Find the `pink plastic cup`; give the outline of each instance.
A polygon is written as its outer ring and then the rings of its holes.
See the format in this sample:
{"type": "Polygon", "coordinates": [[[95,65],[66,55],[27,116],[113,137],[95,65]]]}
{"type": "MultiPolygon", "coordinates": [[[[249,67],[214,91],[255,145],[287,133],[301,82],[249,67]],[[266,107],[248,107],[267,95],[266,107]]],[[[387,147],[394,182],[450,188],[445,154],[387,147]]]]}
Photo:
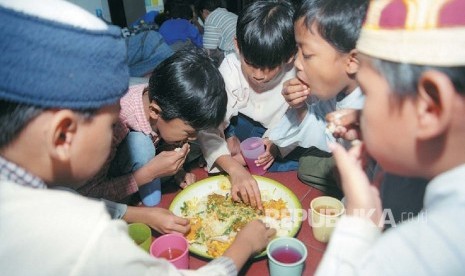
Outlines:
{"type": "Polygon", "coordinates": [[[248,168],[251,174],[259,175],[263,175],[266,171],[262,167],[255,165],[255,160],[261,155],[265,152],[265,147],[262,138],[258,137],[250,137],[241,142],[240,146],[242,154],[246,162],[248,168]]]}
{"type": "Polygon", "coordinates": [[[165,234],[155,239],[152,243],[150,247],[150,254],[155,257],[160,258],[165,258],[175,266],[180,269],[188,269],[189,265],[188,242],[185,237],[179,234],[165,234]]]}

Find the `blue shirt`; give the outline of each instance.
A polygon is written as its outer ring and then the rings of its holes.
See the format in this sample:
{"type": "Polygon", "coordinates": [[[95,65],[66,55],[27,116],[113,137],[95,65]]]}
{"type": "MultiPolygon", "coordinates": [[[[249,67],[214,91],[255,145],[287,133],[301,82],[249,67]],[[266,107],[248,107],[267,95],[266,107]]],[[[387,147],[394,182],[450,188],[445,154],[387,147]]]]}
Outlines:
{"type": "MultiPolygon", "coordinates": [[[[325,118],[326,114],[337,110],[346,108],[359,109],[363,108],[364,97],[359,87],[356,89],[339,101],[336,97],[330,100],[322,101],[313,98],[312,102],[307,104],[308,111],[303,121],[299,123],[299,121],[296,109],[289,109],[281,120],[270,132],[269,138],[275,144],[281,148],[287,147],[292,149],[292,145],[307,148],[314,146],[321,150],[329,152],[327,145],[328,142],[335,142],[334,136],[326,131],[326,122],[325,118]]],[[[284,155],[287,154],[280,152],[284,155]]]]}
{"type": "Polygon", "coordinates": [[[164,22],[160,27],[159,32],[163,37],[168,45],[171,45],[177,42],[184,42],[189,40],[198,47],[202,47],[203,43],[203,39],[198,29],[192,24],[188,20],[184,19],[176,18],[178,19],[170,19],[164,22]]]}

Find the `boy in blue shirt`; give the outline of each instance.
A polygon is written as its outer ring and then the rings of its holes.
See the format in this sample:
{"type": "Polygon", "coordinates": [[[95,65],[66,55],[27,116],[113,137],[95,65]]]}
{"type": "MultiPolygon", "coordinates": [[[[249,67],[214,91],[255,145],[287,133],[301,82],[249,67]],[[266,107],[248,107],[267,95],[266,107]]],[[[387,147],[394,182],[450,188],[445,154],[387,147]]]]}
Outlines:
{"type": "Polygon", "coordinates": [[[285,83],[283,91],[283,96],[291,107],[277,126],[271,130],[270,139],[279,147],[300,146],[308,149],[308,153],[299,159],[299,179],[328,193],[340,196],[340,191],[332,174],[334,163],[327,145],[327,141],[335,141],[332,133],[326,131],[325,115],[338,109],[351,108],[361,109],[363,102],[363,97],[355,77],[358,70],[358,60],[355,46],[367,6],[367,0],[312,0],[303,2],[294,17],[295,34],[298,52],[294,63],[297,69],[297,77],[285,83]]]}

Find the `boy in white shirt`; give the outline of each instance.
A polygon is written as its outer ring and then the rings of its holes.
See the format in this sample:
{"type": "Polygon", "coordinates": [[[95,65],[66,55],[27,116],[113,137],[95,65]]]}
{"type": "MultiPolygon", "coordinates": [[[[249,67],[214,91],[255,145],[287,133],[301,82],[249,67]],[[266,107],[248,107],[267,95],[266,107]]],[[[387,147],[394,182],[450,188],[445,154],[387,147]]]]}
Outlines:
{"type": "Polygon", "coordinates": [[[228,98],[228,104],[224,124],[219,128],[199,133],[199,140],[209,169],[215,167],[228,173],[231,179],[232,187],[232,196],[234,200],[241,200],[254,206],[262,207],[257,183],[246,168],[239,146],[241,141],[253,136],[263,137],[266,145],[266,152],[255,162],[265,170],[291,170],[297,168],[297,161],[289,160],[274,160],[278,154],[277,149],[268,139],[268,130],[276,125],[289,107],[281,94],[282,84],[287,80],[295,77],[292,61],[296,50],[292,20],[294,9],[292,5],[285,1],[257,1],[246,7],[239,15],[236,32],[237,53],[233,53],[226,56],[219,69],[225,81],[228,98]]]}

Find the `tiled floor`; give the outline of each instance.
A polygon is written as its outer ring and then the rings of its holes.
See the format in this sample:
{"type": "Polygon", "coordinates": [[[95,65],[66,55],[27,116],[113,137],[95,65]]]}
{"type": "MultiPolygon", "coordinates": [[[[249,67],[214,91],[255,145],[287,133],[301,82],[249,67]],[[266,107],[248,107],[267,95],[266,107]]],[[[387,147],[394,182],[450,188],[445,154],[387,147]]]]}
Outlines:
{"type": "MultiPolygon", "coordinates": [[[[297,177],[296,172],[285,172],[283,173],[266,173],[264,176],[275,180],[285,185],[294,192],[299,199],[307,215],[309,210],[310,202],[315,197],[323,195],[323,193],[316,189],[302,183],[297,177]]],[[[297,235],[297,238],[304,242],[307,245],[308,255],[305,265],[303,275],[313,275],[319,263],[326,248],[326,244],[319,242],[314,239],[308,217],[303,222],[300,230],[297,235]]],[[[239,275],[249,275],[253,276],[258,275],[262,276],[269,275],[267,257],[251,261],[240,271],[239,275]]],[[[171,202],[176,195],[178,191],[165,191],[160,205],[162,207],[168,208],[171,202]]],[[[206,260],[201,259],[191,254],[189,263],[191,270],[202,266],[206,264],[206,260]]],[[[193,171],[199,180],[208,177],[207,173],[202,169],[197,169],[193,171]]]]}

